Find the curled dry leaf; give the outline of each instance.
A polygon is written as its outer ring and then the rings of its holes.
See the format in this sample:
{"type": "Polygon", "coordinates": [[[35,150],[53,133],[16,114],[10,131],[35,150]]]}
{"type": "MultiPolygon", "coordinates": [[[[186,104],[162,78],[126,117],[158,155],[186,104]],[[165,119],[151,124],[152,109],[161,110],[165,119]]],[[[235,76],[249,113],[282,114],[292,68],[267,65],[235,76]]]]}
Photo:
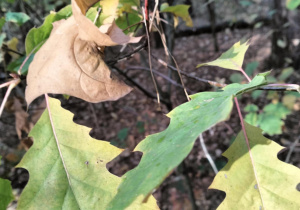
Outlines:
{"type": "Polygon", "coordinates": [[[73,16],[66,20],[61,20],[54,23],[50,37],[38,52],[30,66],[27,78],[26,99],[28,105],[37,97],[45,93],[66,94],[74,96],[90,102],[98,102],[110,100],[116,100],[130,92],[131,88],[118,79],[112,74],[102,58],[102,53],[105,46],[111,46],[129,43],[138,42],[141,38],[132,38],[125,35],[114,23],[108,26],[104,26],[99,29],[88,19],[84,16],[85,12],[95,1],[78,1],[72,0],[73,16]]]}

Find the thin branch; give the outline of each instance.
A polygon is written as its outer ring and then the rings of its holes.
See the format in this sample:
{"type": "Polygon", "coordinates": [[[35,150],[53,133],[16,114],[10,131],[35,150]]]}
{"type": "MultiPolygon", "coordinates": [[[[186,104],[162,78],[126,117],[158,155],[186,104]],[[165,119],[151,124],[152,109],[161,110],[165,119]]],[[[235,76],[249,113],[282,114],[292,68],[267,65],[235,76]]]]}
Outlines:
{"type": "Polygon", "coordinates": [[[147,21],[148,19],[148,0],[145,0],[145,9],[143,9],[144,22],[146,31],[148,47],[148,56],[149,64],[151,75],[156,92],[157,96],[158,105],[160,105],[160,96],[158,90],[157,84],[155,80],[154,75],[152,71],[152,67],[151,54],[151,50],[150,37],[148,27],[147,21]],[[147,11],[147,15],[146,13],[147,11]]]}
{"type": "Polygon", "coordinates": [[[150,21],[149,31],[151,32],[152,26],[156,15],[157,7],[158,9],[159,0],[155,0],[155,6],[153,12],[154,15],[153,16],[151,20],[150,21]]]}
{"type": "Polygon", "coordinates": [[[98,19],[102,9],[100,6],[97,11],[96,17],[95,18],[93,22],[94,26],[96,23],[97,19],[98,19]]]}
{"type": "Polygon", "coordinates": [[[205,156],[209,162],[215,174],[219,173],[218,172],[218,170],[215,164],[208,151],[205,144],[202,133],[199,136],[199,140],[202,148],[205,155],[205,156]]]}
{"type": "MultiPolygon", "coordinates": [[[[186,96],[188,101],[190,101],[189,95],[188,94],[185,88],[185,86],[182,78],[181,73],[176,60],[168,48],[166,48],[168,52],[170,57],[171,57],[174,62],[176,66],[177,72],[180,79],[181,83],[184,88],[184,92],[186,96]]],[[[155,27],[159,33],[162,38],[162,35],[160,31],[156,25],[154,24],[155,27]]],[[[164,42],[163,38],[162,41],[163,42],[164,42]]]]}
{"type": "MultiPolygon", "coordinates": [[[[208,80],[194,76],[182,70],[180,70],[180,73],[183,75],[187,76],[189,78],[195,79],[195,80],[207,83],[213,86],[218,87],[225,87],[226,85],[227,84],[222,84],[214,81],[208,80]]],[[[167,67],[172,70],[174,71],[178,71],[177,68],[173,67],[173,66],[168,64],[164,61],[158,58],[152,54],[151,56],[161,64],[166,67],[167,67]]]]}
{"type": "MultiPolygon", "coordinates": [[[[135,81],[125,73],[121,70],[115,66],[112,66],[112,68],[116,70],[119,73],[131,83],[135,86],[142,92],[147,96],[150,98],[157,99],[157,97],[153,94],[143,87],[138,83],[135,81]]],[[[160,99],[162,100],[160,101],[168,107],[170,106],[170,102],[163,100],[165,99],[160,99]]]]}
{"type": "MultiPolygon", "coordinates": [[[[15,79],[11,81],[7,83],[4,84],[8,84],[9,83],[9,85],[5,95],[2,102],[0,109],[0,118],[1,116],[3,111],[6,103],[10,94],[14,87],[15,87],[19,84],[21,80],[19,79],[15,79]]],[[[5,87],[4,85],[3,87],[5,87]]]]}
{"type": "Polygon", "coordinates": [[[122,30],[124,32],[129,29],[133,27],[134,26],[139,25],[143,23],[143,21],[139,21],[141,22],[138,22],[129,26],[126,28],[122,30]]]}
{"type": "MultiPolygon", "coordinates": [[[[152,69],[154,73],[160,76],[164,79],[168,81],[174,85],[178,87],[183,88],[183,86],[172,79],[156,70],[152,69]]],[[[130,70],[143,70],[150,71],[150,69],[145,67],[137,66],[128,66],[125,70],[125,71],[130,70]]]]}
{"type": "MultiPolygon", "coordinates": [[[[267,85],[259,87],[258,90],[277,91],[295,91],[300,92],[300,86],[297,84],[267,84],[267,85]]],[[[229,84],[225,84],[219,83],[215,81],[205,79],[194,76],[182,70],[180,70],[181,74],[189,78],[206,83],[210,84],[212,86],[223,88],[227,86],[229,84]]],[[[164,61],[163,60],[158,58],[152,54],[152,57],[164,66],[169,68],[174,71],[178,71],[177,70],[175,67],[168,64],[164,61]]]]}
{"type": "Polygon", "coordinates": [[[287,164],[290,160],[290,158],[296,146],[299,142],[300,138],[300,135],[293,143],[290,147],[289,151],[286,157],[285,162],[287,162],[287,164]]]}
{"type": "Polygon", "coordinates": [[[2,49],[7,52],[11,52],[21,56],[23,56],[25,55],[15,50],[8,48],[5,44],[4,46],[3,44],[2,49]]]}
{"type": "Polygon", "coordinates": [[[124,60],[126,60],[132,57],[135,53],[139,52],[144,49],[147,45],[147,44],[146,40],[143,44],[136,48],[131,52],[120,57],[106,62],[108,66],[109,65],[113,65],[124,60]]]}

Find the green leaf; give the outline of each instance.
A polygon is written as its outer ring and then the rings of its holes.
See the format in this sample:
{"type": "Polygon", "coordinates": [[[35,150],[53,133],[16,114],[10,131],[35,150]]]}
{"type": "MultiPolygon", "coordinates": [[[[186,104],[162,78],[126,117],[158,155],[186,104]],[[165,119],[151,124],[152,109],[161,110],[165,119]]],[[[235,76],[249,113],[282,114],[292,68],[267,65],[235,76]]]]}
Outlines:
{"type": "MultiPolygon", "coordinates": [[[[49,110],[45,110],[38,122],[29,134],[34,140],[34,144],[25,155],[18,167],[23,167],[29,171],[30,178],[28,183],[21,195],[18,205],[18,209],[40,209],[44,207],[48,209],[105,209],[109,201],[113,198],[117,191],[117,186],[122,182],[120,178],[110,173],[106,168],[106,164],[119,155],[122,150],[115,147],[104,141],[94,139],[89,136],[90,128],[75,124],[73,120],[74,115],[70,112],[61,108],[59,100],[49,98],[49,110]],[[52,119],[53,125],[51,123],[48,111],[50,111],[52,119]]],[[[134,203],[131,209],[156,209],[156,203],[153,197],[150,197],[147,203],[139,204],[134,203]]]]}
{"type": "Polygon", "coordinates": [[[117,135],[120,140],[123,141],[127,138],[129,130],[128,128],[124,128],[120,130],[117,135]]]}
{"type": "Polygon", "coordinates": [[[244,111],[249,112],[257,112],[258,111],[258,107],[254,104],[248,104],[244,109],[244,111]]]}
{"type": "Polygon", "coordinates": [[[3,25],[4,27],[5,22],[6,22],[4,17],[3,17],[1,18],[0,19],[0,33],[2,30],[3,25]]]}
{"type": "Polygon", "coordinates": [[[190,6],[189,5],[185,5],[181,4],[182,5],[169,6],[169,4],[168,3],[164,3],[161,5],[160,12],[168,12],[173,14],[174,16],[182,18],[185,22],[187,26],[192,27],[193,27],[193,22],[190,16],[188,11],[190,6]]]}
{"type": "Polygon", "coordinates": [[[286,116],[291,113],[291,111],[281,103],[277,103],[275,104],[271,103],[266,106],[265,106],[263,110],[268,114],[276,116],[282,119],[286,119],[286,116]]]}
{"type": "Polygon", "coordinates": [[[253,112],[248,113],[245,117],[245,121],[250,124],[254,126],[258,125],[257,124],[258,117],[257,113],[253,112]]]}
{"type": "MultiPolygon", "coordinates": [[[[5,179],[0,178],[0,209],[2,210],[7,209],[7,206],[14,200],[14,196],[12,192],[12,189],[10,181],[5,179]]],[[[0,162],[2,157],[0,155],[0,162]]]]}
{"type": "Polygon", "coordinates": [[[266,138],[261,134],[261,130],[246,123],[245,122],[246,132],[248,137],[255,168],[253,167],[245,140],[243,132],[241,131],[234,142],[226,152],[222,155],[228,159],[228,163],[216,176],[213,182],[209,188],[224,191],[226,195],[225,199],[218,208],[218,210],[237,209],[288,209],[292,210],[300,209],[300,193],[296,188],[297,184],[300,183],[300,172],[299,168],[281,161],[277,158],[277,153],[283,149],[280,145],[266,138]],[[259,186],[255,177],[254,172],[257,174],[259,186]]]}
{"type": "Polygon", "coordinates": [[[241,83],[239,82],[243,81],[244,77],[239,73],[233,73],[235,74],[231,74],[230,77],[230,81],[234,83],[241,83]]]}
{"type": "Polygon", "coordinates": [[[53,12],[46,17],[44,22],[43,25],[38,28],[32,28],[28,33],[26,37],[25,43],[26,53],[28,56],[35,48],[35,53],[49,37],[53,27],[52,24],[53,22],[70,17],[72,14],[72,10],[70,5],[65,7],[59,11],[57,13],[53,12]]]}
{"type": "Polygon", "coordinates": [[[294,73],[294,69],[291,67],[283,69],[281,73],[278,78],[279,81],[282,82],[283,82],[288,78],[294,73]]]}
{"type": "Polygon", "coordinates": [[[130,4],[130,5],[139,7],[140,5],[140,0],[120,0],[120,4],[130,4]]]}
{"type": "Polygon", "coordinates": [[[261,90],[256,90],[252,92],[251,95],[255,101],[257,99],[262,95],[263,91],[261,90]]]}
{"type": "Polygon", "coordinates": [[[8,22],[13,22],[19,25],[20,26],[27,22],[27,21],[31,19],[30,18],[27,14],[20,12],[7,12],[5,15],[5,20],[8,22]]]}
{"type": "Polygon", "coordinates": [[[255,61],[253,62],[251,62],[246,65],[245,72],[246,72],[248,76],[252,76],[253,72],[256,70],[259,65],[259,62],[255,61]]]}
{"type": "Polygon", "coordinates": [[[237,42],[227,51],[224,53],[217,59],[211,62],[201,64],[197,65],[197,69],[198,68],[205,65],[213,66],[217,66],[223,68],[234,70],[240,70],[240,66],[241,68],[243,64],[244,56],[248,48],[249,47],[248,42],[246,42],[242,44],[239,42],[237,42]]]}
{"type": "MultiPolygon", "coordinates": [[[[27,56],[23,56],[21,57],[16,60],[12,62],[7,66],[7,70],[12,72],[17,73],[23,62],[25,61],[26,57],[27,56]]],[[[32,61],[34,57],[34,53],[33,55],[32,53],[25,63],[22,68],[21,73],[22,75],[26,75],[28,71],[29,66],[32,61]]]]}
{"type": "MultiPolygon", "coordinates": [[[[117,26],[122,29],[124,30],[125,29],[132,25],[133,25],[141,21],[141,17],[137,14],[131,13],[127,13],[127,15],[124,14],[124,15],[119,16],[117,20],[116,21],[117,26]]],[[[137,25],[133,27],[132,27],[125,31],[126,35],[129,32],[134,32],[138,26],[137,25]]]]}
{"type": "Polygon", "coordinates": [[[297,8],[300,4],[300,0],[286,0],[286,7],[291,10],[293,10],[297,8]]]}
{"type": "Polygon", "coordinates": [[[282,127],[284,124],[280,117],[276,116],[272,114],[266,113],[262,113],[258,115],[257,124],[264,132],[265,133],[271,136],[274,135],[278,135],[282,133],[282,127]]]}
{"type": "Polygon", "coordinates": [[[225,87],[223,91],[219,92],[202,92],[191,96],[191,101],[181,105],[176,108],[167,115],[171,119],[169,127],[165,130],[159,133],[149,136],[140,143],[134,150],[143,152],[142,158],[138,166],[124,175],[116,197],[110,203],[109,209],[124,209],[138,198],[145,199],[172,171],[175,167],[179,165],[190,152],[196,139],[201,133],[220,122],[228,119],[233,105],[233,99],[235,96],[254,89],[266,83],[265,77],[268,73],[257,75],[251,83],[242,85],[240,84],[232,84],[225,87]]]}

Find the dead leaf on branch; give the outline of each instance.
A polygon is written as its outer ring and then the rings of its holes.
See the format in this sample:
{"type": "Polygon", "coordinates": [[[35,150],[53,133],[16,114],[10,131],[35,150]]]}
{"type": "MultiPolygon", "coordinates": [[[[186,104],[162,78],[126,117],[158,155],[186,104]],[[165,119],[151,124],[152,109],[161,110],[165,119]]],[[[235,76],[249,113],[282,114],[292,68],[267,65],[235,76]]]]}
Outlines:
{"type": "Polygon", "coordinates": [[[109,69],[103,60],[103,51],[106,46],[112,46],[122,44],[139,42],[140,38],[134,38],[126,36],[114,23],[97,28],[90,20],[85,17],[82,11],[87,10],[90,5],[95,1],[83,1],[89,4],[81,4],[81,8],[77,5],[75,0],[72,1],[73,16],[66,20],[61,20],[54,23],[50,37],[38,52],[35,57],[29,68],[29,72],[27,77],[26,100],[28,105],[37,97],[45,93],[66,94],[74,96],[90,102],[98,102],[110,100],[116,100],[130,92],[131,88],[111,74],[109,69]]]}

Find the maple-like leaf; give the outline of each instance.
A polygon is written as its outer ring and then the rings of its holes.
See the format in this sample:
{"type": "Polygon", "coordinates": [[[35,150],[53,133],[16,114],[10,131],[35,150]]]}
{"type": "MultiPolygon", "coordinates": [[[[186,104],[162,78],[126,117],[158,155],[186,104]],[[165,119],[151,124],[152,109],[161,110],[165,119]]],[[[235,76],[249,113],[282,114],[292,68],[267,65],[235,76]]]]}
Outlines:
{"type": "MultiPolygon", "coordinates": [[[[34,138],[34,144],[25,155],[17,167],[22,167],[28,170],[30,176],[29,181],[22,193],[18,203],[18,209],[39,209],[43,208],[52,209],[106,209],[107,205],[117,192],[117,188],[122,179],[110,173],[106,168],[106,164],[120,154],[122,150],[112,145],[108,142],[94,139],[89,136],[90,128],[75,124],[73,120],[74,115],[60,106],[60,100],[49,98],[49,105],[29,135],[34,138]]],[[[140,204],[142,201],[133,204],[129,209],[157,209],[156,200],[151,196],[146,203],[140,204]]]]}
{"type": "Polygon", "coordinates": [[[134,38],[126,36],[114,23],[109,25],[102,25],[99,29],[88,19],[82,13],[75,0],[72,1],[73,16],[66,20],[61,20],[54,23],[54,27],[49,38],[35,56],[30,66],[27,78],[26,99],[28,105],[37,97],[45,93],[65,94],[77,97],[90,102],[99,102],[109,100],[116,100],[130,92],[131,88],[119,80],[112,74],[102,58],[104,47],[133,42],[137,42],[141,38],[134,38]]]}
{"type": "Polygon", "coordinates": [[[217,209],[286,209],[293,210],[300,209],[300,201],[299,199],[300,193],[297,189],[297,186],[300,182],[300,169],[292,165],[282,162],[277,158],[278,152],[284,149],[280,145],[266,138],[262,134],[262,130],[249,124],[245,123],[245,127],[251,150],[254,166],[253,166],[245,139],[243,131],[239,133],[236,139],[227,151],[222,155],[228,159],[228,163],[216,176],[209,189],[217,189],[226,192],[226,198],[217,209]]]}
{"type": "Polygon", "coordinates": [[[236,42],[231,48],[225,52],[218,58],[215,60],[210,62],[204,63],[197,65],[197,69],[198,68],[205,65],[222,67],[223,68],[234,70],[240,70],[240,69],[242,66],[244,58],[244,56],[248,48],[249,47],[248,42],[246,42],[242,44],[240,42],[236,42]]]}
{"type": "Polygon", "coordinates": [[[233,105],[233,98],[241,93],[255,89],[262,85],[266,84],[266,77],[267,73],[256,76],[251,83],[242,85],[238,84],[232,84],[225,87],[222,92],[202,92],[191,96],[191,101],[179,106],[169,113],[167,116],[171,118],[169,127],[165,130],[159,133],[149,136],[140,143],[134,150],[143,152],[142,158],[138,166],[124,175],[117,194],[110,204],[109,209],[123,209],[129,205],[135,200],[140,197],[145,198],[168,176],[177,165],[179,165],[190,152],[194,145],[195,139],[203,132],[216,124],[229,118],[230,113],[233,105]]]}

